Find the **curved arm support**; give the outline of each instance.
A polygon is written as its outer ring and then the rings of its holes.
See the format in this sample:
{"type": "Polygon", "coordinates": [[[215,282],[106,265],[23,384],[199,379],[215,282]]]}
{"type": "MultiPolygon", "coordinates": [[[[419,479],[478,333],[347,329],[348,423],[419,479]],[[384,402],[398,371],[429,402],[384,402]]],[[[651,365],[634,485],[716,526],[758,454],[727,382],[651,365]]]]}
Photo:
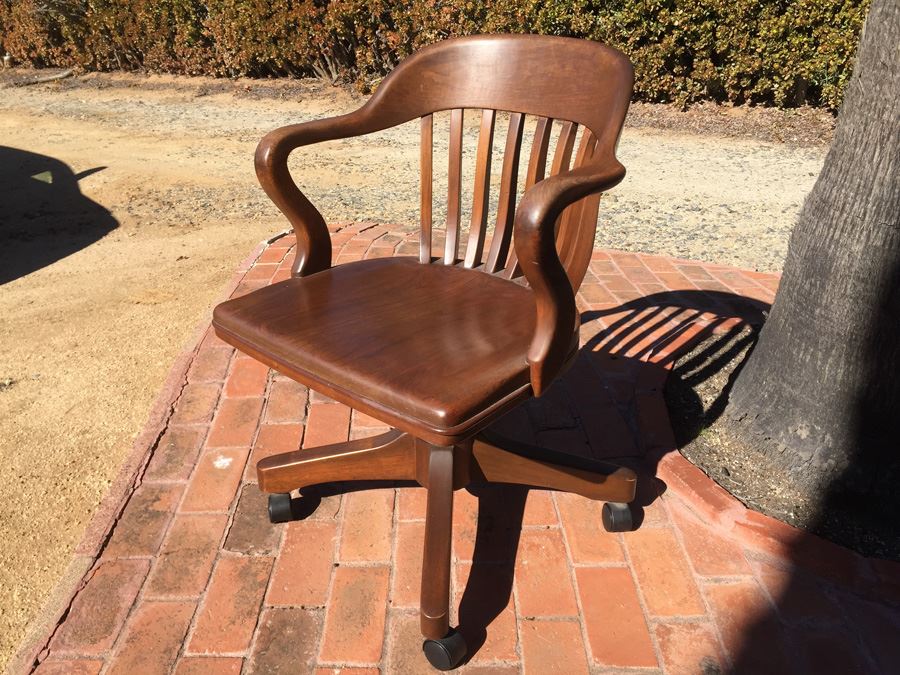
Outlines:
{"type": "Polygon", "coordinates": [[[324,218],[315,206],[306,198],[293,181],[287,166],[288,155],[296,148],[324,141],[361,135],[370,131],[364,121],[364,108],[342,116],[282,127],[266,135],[258,145],[255,156],[255,166],[258,179],[265,192],[288,219],[293,227],[297,241],[297,251],[292,273],[296,276],[305,276],[327,269],[331,266],[331,240],[324,218]]]}
{"type": "Polygon", "coordinates": [[[537,313],[536,328],[528,353],[532,387],[536,396],[540,396],[561,369],[570,353],[577,320],[574,293],[556,249],[555,223],[564,209],[581,198],[613,187],[624,178],[625,168],[612,156],[548,178],[534,185],[523,197],[516,214],[514,242],[519,264],[535,295],[537,313]]]}

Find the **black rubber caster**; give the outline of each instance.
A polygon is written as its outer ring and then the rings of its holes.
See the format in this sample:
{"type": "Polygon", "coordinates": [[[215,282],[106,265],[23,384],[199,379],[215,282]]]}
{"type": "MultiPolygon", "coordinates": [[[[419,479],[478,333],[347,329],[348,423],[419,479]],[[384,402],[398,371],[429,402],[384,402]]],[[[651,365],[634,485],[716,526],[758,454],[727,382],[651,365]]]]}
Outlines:
{"type": "Polygon", "coordinates": [[[448,671],[458,667],[465,657],[467,652],[467,648],[462,634],[452,629],[446,636],[440,640],[426,639],[423,643],[423,652],[431,665],[441,671],[448,671]]]}
{"type": "Polygon", "coordinates": [[[633,522],[631,510],[628,504],[622,503],[607,502],[603,505],[602,512],[602,520],[604,528],[609,532],[625,532],[633,530],[633,522]]]}
{"type": "Polygon", "coordinates": [[[280,523],[287,522],[293,519],[292,501],[290,493],[278,493],[274,494],[270,494],[268,498],[268,515],[271,523],[280,523]]]}

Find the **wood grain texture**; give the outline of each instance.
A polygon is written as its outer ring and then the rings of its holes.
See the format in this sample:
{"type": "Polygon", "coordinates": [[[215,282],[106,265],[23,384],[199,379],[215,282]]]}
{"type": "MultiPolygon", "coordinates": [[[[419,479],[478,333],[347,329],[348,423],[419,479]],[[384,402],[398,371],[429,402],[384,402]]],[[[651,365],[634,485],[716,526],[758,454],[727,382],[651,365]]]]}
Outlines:
{"type": "Polygon", "coordinates": [[[530,395],[528,365],[524,357],[534,330],[533,298],[527,289],[493,276],[455,266],[419,264],[413,256],[366,260],[330,269],[308,277],[289,279],[219,305],[214,311],[213,325],[222,338],[282,372],[345,403],[439,445],[451,445],[475,431],[496,408],[530,395]]]}
{"type": "MultiPolygon", "coordinates": [[[[535,184],[543,179],[546,171],[546,163],[552,129],[552,119],[544,118],[537,118],[536,126],[525,181],[525,191],[530,190],[535,184]]],[[[503,276],[508,279],[513,279],[521,275],[521,270],[518,264],[517,252],[514,248],[509,254],[503,276]]]]}
{"type": "MultiPolygon", "coordinates": [[[[570,224],[566,229],[567,241],[560,243],[560,236],[557,237],[557,249],[561,251],[559,256],[569,278],[570,283],[575,291],[580,287],[589,265],[597,226],[597,220],[601,194],[594,192],[566,209],[570,218],[570,224]]],[[[592,161],[596,149],[596,139],[593,134],[585,130],[575,166],[584,166],[592,161]]]]}
{"type": "Polygon", "coordinates": [[[428,479],[420,609],[420,623],[423,636],[433,639],[443,638],[449,631],[449,611],[453,499],[454,447],[431,446],[428,450],[428,479]]]}
{"type": "Polygon", "coordinates": [[[519,484],[574,493],[596,500],[628,503],[634,499],[637,479],[635,472],[628,468],[602,462],[587,460],[563,453],[555,452],[485,435],[475,440],[472,450],[472,475],[486,481],[519,484]]]}
{"type": "Polygon", "coordinates": [[[491,158],[496,111],[492,110],[484,110],[483,112],[476,158],[473,204],[469,239],[464,263],[465,267],[471,268],[480,265],[482,257],[487,228],[487,222],[490,194],[491,158]]]}
{"type": "Polygon", "coordinates": [[[219,337],[272,368],[396,428],[378,437],[277,455],[258,462],[260,488],[273,493],[343,480],[410,480],[428,489],[420,615],[423,635],[437,640],[448,634],[453,492],[475,481],[509,482],[569,491],[594,499],[631,501],[636,481],[631,470],[493,438],[486,430],[492,421],[533,395],[540,395],[577,356],[579,343],[574,295],[591,259],[599,193],[617,184],[625,174],[614,153],[634,81],[630,63],[621,53],[597,43],[549,36],[520,35],[463,37],[427,47],[397,66],[362,108],[340,117],[284,127],[265,136],[256,152],[256,168],[262,187],[292,224],[298,242],[294,277],[218,305],[212,323],[219,337]],[[421,117],[421,240],[419,256],[372,259],[331,267],[331,243],[323,216],[300,191],[286,167],[290,151],[313,143],[371,133],[421,117]],[[443,255],[432,256],[434,112],[450,110],[447,229],[443,255]],[[463,110],[482,109],[470,230],[463,262],[458,266],[461,225],[463,110]],[[504,150],[496,228],[484,263],[494,129],[498,110],[511,113],[504,150]],[[538,117],[522,198],[517,207],[518,169],[526,113],[538,117]],[[563,121],[549,174],[545,178],[553,119],[563,121]],[[586,130],[574,164],[571,158],[579,125],[586,130]]]}
{"type": "Polygon", "coordinates": [[[568,171],[570,167],[572,154],[578,130],[578,124],[574,122],[564,121],[561,126],[551,168],[550,175],[555,175],[565,171],[568,171]]]}
{"type": "Polygon", "coordinates": [[[426,264],[431,262],[432,254],[433,185],[433,115],[429,114],[421,117],[420,168],[421,177],[420,200],[420,222],[421,226],[420,245],[420,262],[426,264]]]}
{"type": "MultiPolygon", "coordinates": [[[[578,277],[577,271],[567,272],[557,254],[555,244],[556,220],[565,208],[583,198],[614,186],[624,177],[624,169],[615,157],[615,148],[628,107],[634,71],[624,54],[598,43],[550,36],[502,35],[459,38],[431,45],[407,59],[383,80],[377,91],[361,108],[344,116],[285,127],[268,134],[257,149],[256,166],[261,185],[294,226],[298,244],[294,272],[301,277],[329,267],[332,249],[323,217],[294,184],[286,165],[292,149],[317,142],[371,133],[441,110],[453,110],[450,125],[467,108],[501,110],[575,122],[591,130],[597,142],[590,162],[536,183],[525,194],[514,214],[514,255],[534,293],[537,323],[528,355],[533,390],[538,396],[560,370],[569,350],[575,318],[573,286],[569,280],[578,277]]],[[[450,217],[443,261],[455,263],[458,227],[450,217]]]]}
{"type": "MultiPolygon", "coordinates": [[[[554,156],[550,174],[555,175],[569,170],[572,162],[572,155],[577,137],[579,126],[573,122],[564,122],[560,131],[554,156]]],[[[571,221],[570,212],[577,207],[579,202],[566,208],[557,220],[556,227],[556,238],[557,250],[561,261],[565,260],[568,251],[574,243],[573,230],[575,226],[571,221]]]]}
{"type": "Polygon", "coordinates": [[[452,109],[450,120],[450,139],[449,148],[447,221],[445,243],[445,249],[443,259],[445,264],[452,265],[456,263],[459,249],[461,217],[461,198],[462,142],[464,114],[463,109],[452,109]]]}
{"type": "Polygon", "coordinates": [[[284,493],[308,486],[339,481],[372,479],[389,480],[415,480],[415,441],[413,437],[398,431],[391,431],[374,437],[285,453],[262,459],[257,464],[257,473],[260,489],[265,492],[284,493]]]}
{"type": "Polygon", "coordinates": [[[499,195],[497,218],[493,237],[485,268],[486,272],[495,273],[504,269],[511,245],[514,223],[519,161],[524,127],[524,115],[520,113],[511,113],[506,139],[499,195]]]}

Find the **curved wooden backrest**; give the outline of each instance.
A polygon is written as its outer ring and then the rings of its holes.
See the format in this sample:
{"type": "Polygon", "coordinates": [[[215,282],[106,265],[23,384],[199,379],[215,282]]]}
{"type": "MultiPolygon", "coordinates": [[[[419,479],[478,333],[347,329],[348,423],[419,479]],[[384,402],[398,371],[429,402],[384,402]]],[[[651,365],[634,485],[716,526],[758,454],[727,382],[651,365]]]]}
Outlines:
{"type": "Polygon", "coordinates": [[[551,36],[525,35],[478,35],[444,41],[426,47],[405,60],[384,79],[366,106],[385,128],[437,111],[461,108],[502,110],[576,122],[589,128],[598,139],[603,152],[613,152],[627,110],[633,83],[633,68],[621,52],[596,42],[551,36]]]}
{"type": "MultiPolygon", "coordinates": [[[[382,83],[367,104],[357,113],[365,133],[421,117],[421,261],[460,264],[512,279],[521,276],[512,242],[517,193],[518,173],[526,113],[538,117],[525,178],[525,190],[549,175],[553,175],[613,156],[630,97],[634,75],[629,60],[620,52],[595,42],[558,37],[525,35],[459,37],[429,46],[402,62],[382,83]],[[434,112],[450,110],[447,217],[444,250],[435,256],[432,248],[434,112]],[[481,116],[469,234],[464,253],[460,248],[462,231],[461,176],[464,110],[479,109],[481,116]],[[510,113],[505,136],[497,215],[489,247],[486,252],[491,165],[498,110],[510,113]],[[547,157],[556,120],[562,120],[552,158],[547,157]],[[575,145],[580,126],[584,129],[576,152],[575,145]]],[[[558,220],[557,250],[574,291],[580,286],[590,260],[597,220],[599,196],[588,197],[566,209],[558,220]]]]}

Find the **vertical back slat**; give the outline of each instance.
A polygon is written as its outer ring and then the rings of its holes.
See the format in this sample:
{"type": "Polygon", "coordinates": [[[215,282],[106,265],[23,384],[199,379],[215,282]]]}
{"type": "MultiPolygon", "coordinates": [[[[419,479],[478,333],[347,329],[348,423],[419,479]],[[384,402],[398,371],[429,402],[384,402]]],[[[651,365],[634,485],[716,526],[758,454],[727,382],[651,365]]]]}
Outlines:
{"type": "Polygon", "coordinates": [[[576,237],[576,242],[564,263],[566,271],[573,289],[577,292],[589,267],[594,245],[600,203],[602,194],[598,193],[584,198],[580,220],[576,237]]]}
{"type": "Polygon", "coordinates": [[[448,202],[446,235],[444,257],[444,263],[450,265],[455,264],[459,248],[461,207],[461,171],[462,151],[463,109],[454,109],[451,111],[450,124],[449,161],[448,176],[448,202]]]}
{"type": "Polygon", "coordinates": [[[420,168],[421,178],[420,205],[421,232],[420,239],[420,263],[427,264],[431,262],[432,250],[432,221],[433,199],[433,115],[429,114],[421,118],[420,168]]]}
{"type": "MultiPolygon", "coordinates": [[[[579,125],[568,121],[561,130],[555,154],[551,174],[555,175],[570,168],[572,155],[579,125]]],[[[556,224],[556,239],[558,251],[563,261],[563,242],[567,241],[572,223],[568,209],[561,214],[556,224]]],[[[583,160],[583,154],[584,144],[579,148],[579,157],[576,161],[576,167],[579,161],[583,160]]],[[[590,133],[585,130],[585,134],[590,133]]]]}
{"type": "MultiPolygon", "coordinates": [[[[560,222],[558,226],[557,249],[561,261],[565,266],[567,258],[571,256],[575,243],[583,205],[582,201],[578,201],[567,208],[560,217],[560,222]]],[[[588,156],[594,138],[589,130],[585,127],[572,169],[582,166],[588,156]]]]}
{"type": "MultiPolygon", "coordinates": [[[[600,195],[596,194],[587,197],[569,207],[563,214],[557,245],[558,252],[574,290],[579,288],[590,261],[596,229],[596,221],[599,209],[600,195]]],[[[576,168],[591,160],[597,145],[597,138],[586,128],[575,161],[576,168]]]]}
{"type": "Polygon", "coordinates": [[[467,245],[464,266],[470,268],[475,267],[481,263],[486,232],[488,209],[489,211],[491,160],[496,111],[486,108],[483,112],[476,158],[473,204],[469,238],[467,245]]]}
{"type": "Polygon", "coordinates": [[[552,129],[552,119],[546,118],[538,118],[535,130],[535,134],[530,157],[526,179],[525,189],[526,191],[536,183],[543,179],[545,175],[549,145],[552,129]]]}
{"type": "MultiPolygon", "coordinates": [[[[526,176],[525,191],[544,178],[550,138],[552,130],[552,118],[538,118],[526,176]]],[[[514,248],[511,248],[504,272],[505,277],[511,279],[521,274],[514,248]]]]}
{"type": "Polygon", "coordinates": [[[496,225],[484,271],[494,273],[503,269],[509,249],[515,212],[517,180],[523,130],[524,114],[511,112],[504,153],[496,225]]]}
{"type": "Polygon", "coordinates": [[[569,169],[578,129],[578,123],[568,121],[563,123],[558,139],[551,168],[550,176],[556,175],[569,169]]]}

